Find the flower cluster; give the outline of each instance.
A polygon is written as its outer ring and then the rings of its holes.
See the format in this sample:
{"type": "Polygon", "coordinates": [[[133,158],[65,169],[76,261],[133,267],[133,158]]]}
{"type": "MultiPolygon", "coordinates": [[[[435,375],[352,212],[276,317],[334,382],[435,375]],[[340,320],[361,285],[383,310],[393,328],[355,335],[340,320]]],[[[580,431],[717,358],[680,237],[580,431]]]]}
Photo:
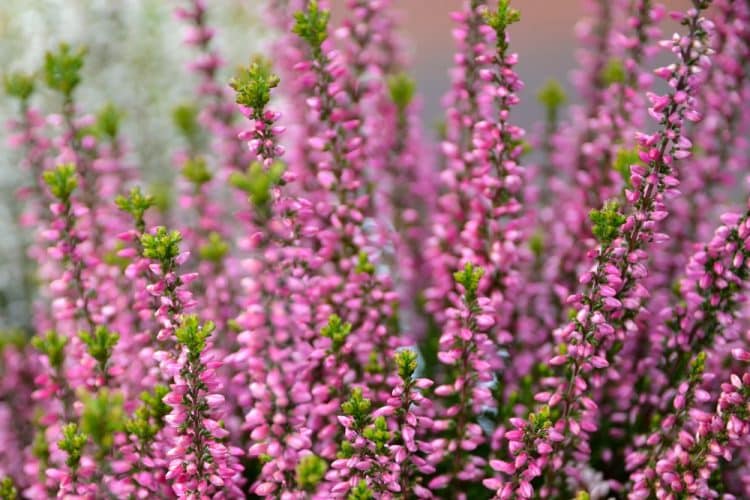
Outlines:
{"type": "Polygon", "coordinates": [[[694,0],[686,11],[669,13],[655,1],[593,0],[577,31],[582,46],[573,80],[577,98],[570,107],[560,84],[552,81],[537,93],[546,116],[540,127],[520,128],[516,110],[525,93],[512,38],[522,16],[511,0],[469,0],[453,15],[456,50],[444,107],[445,122],[433,142],[420,124],[421,98],[411,75],[395,3],[389,0],[348,0],[340,17],[322,0],[269,0],[265,14],[274,41],[268,58],[254,56],[231,77],[223,75],[222,40],[211,26],[214,6],[203,0],[182,0],[175,13],[183,24],[196,97],[174,109],[173,120],[181,141],[172,158],[180,173],[171,194],[147,188],[120,123],[128,118],[111,105],[89,114],[77,96],[85,82],[86,50],[63,44],[46,55],[39,73],[6,75],[4,89],[19,105],[19,115],[9,121],[10,142],[24,180],[14,203],[24,260],[22,320],[0,334],[0,498],[277,498],[281,499],[750,498],[750,324],[747,317],[750,244],[746,167],[750,159],[744,103],[750,95],[750,8],[746,1],[694,0]],[[38,74],[59,103],[57,109],[40,108],[38,74]],[[657,42],[669,21],[679,29],[671,38],[657,42]]]}

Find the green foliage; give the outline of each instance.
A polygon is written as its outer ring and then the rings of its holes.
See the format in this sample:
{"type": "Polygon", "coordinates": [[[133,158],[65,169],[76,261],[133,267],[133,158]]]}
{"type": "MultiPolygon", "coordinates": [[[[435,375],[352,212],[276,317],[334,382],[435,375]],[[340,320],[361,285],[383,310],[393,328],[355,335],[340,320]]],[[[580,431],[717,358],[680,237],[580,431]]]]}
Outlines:
{"type": "Polygon", "coordinates": [[[111,103],[107,103],[98,113],[96,119],[96,126],[97,130],[101,135],[114,140],[118,134],[122,117],[122,112],[116,106],[111,103]]]}
{"type": "Polygon", "coordinates": [[[354,422],[354,428],[358,430],[364,429],[370,422],[370,417],[371,401],[363,396],[361,388],[355,388],[352,392],[350,398],[341,405],[341,408],[344,414],[353,418],[354,422]]]}
{"type": "Polygon", "coordinates": [[[378,374],[384,372],[384,368],[381,363],[377,352],[373,350],[370,353],[368,357],[368,361],[365,367],[365,372],[372,374],[378,374]]]}
{"type": "Polygon", "coordinates": [[[201,325],[197,315],[187,315],[182,320],[180,326],[176,329],[175,334],[177,341],[188,349],[191,355],[198,355],[204,350],[207,339],[215,329],[214,323],[209,321],[201,325]]]}
{"type": "Polygon", "coordinates": [[[3,84],[5,92],[10,96],[18,99],[23,102],[27,101],[33,93],[35,89],[34,76],[19,72],[6,74],[3,79],[3,84]]]}
{"type": "Polygon", "coordinates": [[[18,497],[18,492],[14,484],[13,480],[9,477],[4,477],[0,482],[0,500],[16,500],[18,497]]]}
{"type": "Polygon", "coordinates": [[[364,429],[363,436],[367,439],[373,442],[376,446],[376,451],[382,454],[385,450],[387,445],[391,438],[391,434],[388,430],[387,422],[384,417],[380,416],[374,420],[373,424],[364,429]]]}
{"type": "Polygon", "coordinates": [[[61,336],[55,331],[48,331],[43,337],[37,336],[32,339],[32,346],[47,357],[52,368],[57,369],[61,368],[64,362],[65,356],[65,347],[68,341],[67,337],[61,336]]]}
{"type": "Polygon", "coordinates": [[[390,77],[387,81],[389,92],[391,99],[400,111],[403,112],[411,103],[416,91],[416,84],[413,78],[411,78],[407,73],[400,73],[390,77]]]}
{"type": "Polygon", "coordinates": [[[327,462],[323,459],[313,454],[303,456],[296,468],[296,482],[299,487],[304,490],[310,492],[314,491],[316,487],[323,478],[328,468],[327,462]]]}
{"type": "Polygon", "coordinates": [[[372,500],[375,498],[374,494],[367,484],[366,480],[363,479],[351,490],[346,500],[372,500]]]}
{"type": "Polygon", "coordinates": [[[17,329],[12,329],[8,330],[0,330],[0,354],[8,347],[11,346],[17,349],[23,349],[27,345],[28,341],[27,334],[23,330],[17,329]]]}
{"type": "Polygon", "coordinates": [[[516,9],[510,7],[510,0],[499,0],[497,10],[486,14],[485,17],[487,24],[494,29],[497,35],[497,45],[503,51],[507,49],[506,30],[510,25],[520,21],[520,12],[516,9]]]}
{"type": "Polygon", "coordinates": [[[41,464],[48,464],[50,456],[49,444],[48,443],[45,434],[45,427],[36,427],[34,435],[34,439],[31,446],[32,455],[38,459],[41,464]]]}
{"type": "Polygon", "coordinates": [[[61,450],[66,452],[68,456],[65,463],[75,472],[78,468],[83,451],[88,439],[87,435],[79,430],[78,424],[72,423],[68,423],[62,427],[63,438],[58,442],[58,446],[61,450]]]}
{"type": "Polygon", "coordinates": [[[293,27],[292,31],[299,36],[309,44],[315,55],[319,54],[322,44],[327,39],[327,27],[330,16],[330,12],[319,8],[317,0],[311,0],[306,11],[299,11],[294,14],[295,23],[293,27]]]}
{"type": "Polygon", "coordinates": [[[83,66],[86,49],[81,47],[72,51],[70,46],[65,43],[61,44],[56,52],[47,52],[45,56],[44,71],[44,78],[47,85],[52,89],[62,93],[68,100],[82,79],[80,73],[83,66]]]}
{"type": "Polygon", "coordinates": [[[544,435],[552,425],[551,420],[550,406],[544,405],[535,413],[530,413],[528,419],[531,432],[535,434],[544,435]]]}
{"type": "Polygon", "coordinates": [[[216,263],[220,263],[229,250],[229,244],[217,233],[213,232],[209,234],[208,242],[199,248],[199,255],[202,260],[216,263]]]}
{"type": "Polygon", "coordinates": [[[626,79],[626,75],[624,66],[622,60],[615,58],[611,58],[601,72],[601,81],[606,87],[618,83],[624,83],[626,79]]]}
{"type": "Polygon", "coordinates": [[[575,500],[590,500],[590,496],[588,492],[584,491],[578,491],[575,497],[575,500]]]}
{"type": "Polygon", "coordinates": [[[182,240],[181,234],[177,231],[168,232],[166,228],[159,226],[154,234],[145,233],[141,237],[141,244],[143,248],[143,256],[150,259],[158,261],[164,265],[165,269],[171,269],[173,261],[180,254],[180,244],[182,240]]]}
{"type": "Polygon", "coordinates": [[[97,456],[104,457],[110,452],[114,443],[115,434],[124,428],[123,396],[118,393],[110,393],[106,388],[102,388],[94,395],[85,392],[81,394],[81,400],[83,404],[83,410],[81,416],[81,430],[90,437],[97,448],[97,456]]]}
{"type": "Polygon", "coordinates": [[[106,376],[106,366],[112,354],[114,348],[120,338],[119,334],[111,332],[104,326],[97,326],[93,333],[84,331],[78,335],[87,347],[88,352],[98,363],[100,371],[106,376]]]}
{"type": "Polygon", "coordinates": [[[205,158],[198,156],[187,159],[181,173],[185,178],[196,186],[200,186],[210,181],[213,176],[208,167],[205,158]]]}
{"type": "Polygon", "coordinates": [[[692,383],[697,384],[701,382],[703,374],[705,370],[706,352],[699,352],[695,357],[690,363],[689,374],[689,379],[692,383]]]}
{"type": "Polygon", "coordinates": [[[605,246],[611,243],[618,235],[620,226],[625,222],[626,217],[619,212],[619,207],[617,201],[608,201],[601,210],[592,209],[589,215],[593,225],[592,232],[601,245],[605,246]]]}
{"type": "Polygon", "coordinates": [[[145,392],[141,393],[140,397],[142,404],[136,409],[132,418],[125,422],[124,427],[126,432],[130,435],[134,435],[143,443],[149,443],[164,426],[164,419],[171,411],[171,407],[162,401],[169,391],[169,387],[162,385],[156,385],[152,392],[145,392]]]}
{"type": "Polygon", "coordinates": [[[245,192],[254,206],[259,209],[266,209],[271,200],[271,188],[278,185],[284,172],[285,168],[284,164],[280,162],[275,162],[267,169],[263,168],[262,164],[254,161],[249,167],[246,173],[235,172],[231,174],[229,181],[232,186],[245,192]]]}
{"type": "Polygon", "coordinates": [[[116,197],[115,202],[116,206],[121,210],[130,214],[133,218],[137,228],[142,234],[145,230],[145,225],[144,216],[146,211],[156,204],[154,197],[143,193],[140,188],[136,186],[132,189],[127,197],[120,195],[116,197]]]}
{"type": "Polygon", "coordinates": [[[372,275],[375,271],[375,266],[370,262],[368,254],[364,250],[360,250],[358,254],[358,260],[355,269],[357,273],[363,273],[372,275]]]}
{"type": "Polygon", "coordinates": [[[629,186],[630,184],[630,167],[635,164],[639,164],[640,160],[637,148],[628,149],[622,148],[617,151],[613,165],[613,169],[619,173],[624,181],[629,186]]]}
{"type": "Polygon", "coordinates": [[[471,262],[467,262],[462,270],[454,273],[454,280],[463,287],[466,303],[473,304],[476,300],[479,283],[484,273],[484,269],[478,266],[474,266],[471,262]]]}
{"type": "Polygon", "coordinates": [[[184,138],[190,142],[194,141],[197,137],[200,131],[198,120],[198,115],[199,111],[197,107],[191,104],[183,104],[177,106],[173,109],[172,116],[173,122],[178,131],[184,138]]]}
{"type": "Polygon", "coordinates": [[[160,213],[168,213],[172,203],[172,185],[166,182],[157,182],[151,184],[149,188],[149,192],[153,199],[153,205],[160,213]]]}
{"type": "Polygon", "coordinates": [[[352,326],[350,323],[345,323],[337,314],[332,314],[329,318],[327,323],[321,330],[321,336],[332,339],[332,348],[334,352],[338,352],[345,343],[348,336],[351,332],[352,326]]]}
{"type": "Polygon", "coordinates": [[[394,357],[399,375],[403,381],[407,381],[411,380],[418,366],[418,355],[414,350],[408,349],[404,349],[397,352],[394,357]]]}
{"type": "Polygon", "coordinates": [[[235,77],[230,81],[230,86],[236,91],[236,102],[253,110],[256,116],[260,115],[270,100],[271,96],[271,90],[279,85],[280,81],[278,76],[272,72],[271,62],[258,56],[248,67],[240,67],[237,72],[235,77]]]}
{"type": "Polygon", "coordinates": [[[60,164],[56,168],[43,172],[43,179],[49,188],[53,196],[59,200],[65,202],[69,201],[71,195],[76,188],[78,184],[75,165],[71,164],[60,164]]]}
{"type": "Polygon", "coordinates": [[[529,246],[534,256],[538,258],[542,256],[544,252],[544,234],[540,231],[536,231],[529,239],[529,246]]]}
{"type": "Polygon", "coordinates": [[[539,90],[537,97],[540,103],[545,107],[548,121],[553,123],[557,121],[559,108],[567,102],[567,97],[561,84],[556,79],[551,79],[539,90]]]}

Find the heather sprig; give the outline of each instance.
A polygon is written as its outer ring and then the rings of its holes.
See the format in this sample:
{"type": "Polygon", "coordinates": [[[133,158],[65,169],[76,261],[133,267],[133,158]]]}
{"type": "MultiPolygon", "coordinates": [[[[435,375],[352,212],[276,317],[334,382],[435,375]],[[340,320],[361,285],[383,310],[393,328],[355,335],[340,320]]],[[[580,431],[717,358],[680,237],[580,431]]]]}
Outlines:
{"type": "Polygon", "coordinates": [[[17,500],[18,496],[18,492],[11,477],[3,477],[0,481],[0,499],[5,500],[17,500]]]}
{"type": "Polygon", "coordinates": [[[17,98],[22,104],[27,103],[32,94],[34,93],[36,86],[35,80],[33,76],[20,72],[15,72],[4,75],[3,80],[3,86],[5,91],[9,96],[17,98]]]}
{"type": "Polygon", "coordinates": [[[75,478],[78,470],[85,447],[88,441],[88,437],[85,433],[81,432],[78,425],[74,423],[69,423],[62,426],[62,437],[58,443],[58,447],[67,454],[65,463],[70,468],[71,474],[71,481],[75,482],[75,478]]]}
{"type": "Polygon", "coordinates": [[[58,47],[57,51],[50,51],[46,53],[44,64],[44,79],[48,87],[61,93],[66,100],[70,100],[74,91],[81,82],[81,72],[84,62],[84,57],[87,51],[82,46],[75,49],[64,43],[58,47]]]}
{"type": "Polygon", "coordinates": [[[87,347],[88,353],[96,360],[99,373],[103,380],[103,385],[107,386],[110,376],[108,368],[108,364],[112,356],[113,351],[120,338],[119,334],[110,331],[104,326],[97,326],[93,332],[83,331],[78,335],[87,347]]]}
{"type": "Polygon", "coordinates": [[[144,194],[139,186],[132,188],[127,196],[119,195],[115,198],[115,205],[121,210],[130,214],[133,219],[134,224],[138,233],[141,234],[145,233],[146,228],[145,213],[151,208],[155,206],[156,202],[155,197],[148,194],[144,194]]]}
{"type": "Polygon", "coordinates": [[[230,86],[236,91],[236,100],[237,104],[244,106],[253,110],[259,117],[271,99],[271,90],[278,86],[280,80],[278,76],[273,73],[269,61],[258,58],[247,67],[239,69],[235,77],[230,82],[230,86]]]}
{"type": "Polygon", "coordinates": [[[319,7],[317,0],[312,0],[308,3],[306,11],[305,9],[294,14],[295,24],[292,31],[308,43],[313,52],[313,57],[318,57],[323,43],[328,38],[328,24],[330,17],[330,12],[319,7]]]}

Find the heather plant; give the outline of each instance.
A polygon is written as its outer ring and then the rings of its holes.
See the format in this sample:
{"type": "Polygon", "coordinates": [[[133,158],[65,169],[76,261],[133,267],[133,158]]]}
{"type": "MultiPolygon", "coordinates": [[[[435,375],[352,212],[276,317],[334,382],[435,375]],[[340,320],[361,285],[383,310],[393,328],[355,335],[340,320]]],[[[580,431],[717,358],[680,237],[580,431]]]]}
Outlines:
{"type": "Polygon", "coordinates": [[[523,14],[512,0],[468,0],[452,16],[456,49],[441,129],[433,141],[420,122],[421,100],[391,0],[347,0],[344,16],[334,16],[325,0],[268,0],[264,16],[274,38],[265,57],[253,55],[229,79],[208,1],[181,0],[175,16],[182,25],[194,98],[172,110],[175,204],[149,185],[129,146],[127,119],[116,102],[92,111],[81,98],[90,52],[74,43],[51,46],[35,73],[8,73],[3,79],[6,94],[19,105],[8,126],[26,182],[17,197],[28,278],[19,284],[32,299],[19,323],[3,326],[0,350],[0,498],[275,498],[284,499],[749,498],[750,490],[750,324],[746,316],[750,250],[750,203],[747,195],[750,4],[739,0],[692,0],[687,10],[669,13],[655,1],[593,0],[577,31],[581,44],[572,97],[554,80],[535,90],[545,121],[527,131],[518,124],[517,107],[525,94],[512,36],[524,26],[523,14]],[[42,88],[55,99],[38,100],[42,88]]]}

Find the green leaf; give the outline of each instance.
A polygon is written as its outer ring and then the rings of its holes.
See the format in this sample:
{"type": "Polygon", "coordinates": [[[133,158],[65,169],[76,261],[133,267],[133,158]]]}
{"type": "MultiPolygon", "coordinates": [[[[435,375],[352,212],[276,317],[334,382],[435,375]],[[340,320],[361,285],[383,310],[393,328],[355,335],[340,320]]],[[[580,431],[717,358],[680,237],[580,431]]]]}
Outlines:
{"type": "Polygon", "coordinates": [[[35,85],[34,76],[20,72],[16,72],[14,73],[6,74],[3,79],[3,83],[5,91],[9,96],[19,99],[21,101],[27,101],[33,93],[35,89],[35,85]]]}
{"type": "Polygon", "coordinates": [[[98,363],[101,371],[106,375],[106,366],[112,354],[114,348],[120,338],[119,334],[111,332],[104,326],[97,326],[93,333],[85,331],[81,332],[79,336],[86,346],[89,353],[98,363]]]}
{"type": "Polygon", "coordinates": [[[200,129],[198,121],[198,115],[199,111],[197,107],[191,104],[182,104],[174,108],[172,114],[173,123],[183,137],[190,141],[196,138],[199,133],[200,129]]]}
{"type": "Polygon", "coordinates": [[[65,202],[69,201],[71,195],[76,188],[78,184],[75,165],[71,164],[61,164],[54,169],[43,172],[43,179],[49,188],[53,196],[59,200],[65,202]]]}
{"type": "Polygon", "coordinates": [[[168,232],[165,227],[159,226],[153,234],[146,233],[141,236],[141,244],[143,248],[143,256],[150,259],[158,261],[167,269],[172,268],[172,263],[180,253],[180,244],[182,237],[178,231],[174,231],[168,232]]]}
{"type": "Polygon", "coordinates": [[[538,258],[542,256],[544,252],[544,234],[540,231],[536,231],[529,239],[529,246],[534,256],[538,258]]]}
{"type": "Polygon", "coordinates": [[[329,318],[328,322],[321,330],[321,335],[332,340],[333,345],[332,348],[334,352],[338,352],[345,343],[348,336],[351,332],[352,326],[350,323],[345,323],[337,314],[332,314],[329,318]]]}
{"type": "Polygon", "coordinates": [[[230,175],[229,181],[232,186],[245,192],[254,206],[261,210],[267,209],[272,197],[271,189],[280,182],[285,169],[284,163],[278,162],[274,162],[267,170],[258,162],[253,162],[249,167],[246,173],[235,172],[230,175]]]}
{"type": "Polygon", "coordinates": [[[403,381],[407,381],[411,380],[418,366],[418,355],[414,350],[408,349],[402,349],[404,350],[397,351],[394,357],[399,375],[403,381]]]}
{"type": "Polygon", "coordinates": [[[601,72],[601,78],[602,82],[606,87],[616,83],[624,83],[626,78],[625,68],[622,61],[617,58],[611,58],[601,72]]]}
{"type": "Polygon", "coordinates": [[[364,429],[363,436],[367,439],[373,442],[376,446],[376,451],[381,453],[385,452],[387,444],[391,441],[391,434],[388,430],[387,422],[383,416],[379,416],[374,420],[373,424],[364,429]]]}
{"type": "Polygon", "coordinates": [[[567,100],[566,94],[561,84],[556,79],[551,79],[540,89],[537,95],[537,98],[542,105],[546,108],[548,118],[552,118],[556,120],[558,110],[567,100]]]}
{"type": "Polygon", "coordinates": [[[520,21],[520,12],[516,9],[510,7],[510,0],[499,0],[498,6],[496,11],[485,14],[486,23],[495,30],[497,37],[497,43],[503,50],[507,48],[506,39],[506,31],[507,27],[520,21]]]}
{"type": "Polygon", "coordinates": [[[400,73],[390,77],[387,81],[390,97],[399,110],[403,112],[411,103],[416,91],[416,83],[407,73],[400,73]]]}
{"type": "Polygon", "coordinates": [[[312,492],[323,478],[328,468],[327,462],[323,459],[313,454],[303,456],[296,468],[296,481],[298,486],[305,491],[312,492]]]}
{"type": "Polygon", "coordinates": [[[164,214],[168,212],[172,203],[172,185],[167,182],[155,182],[150,185],[149,190],[154,202],[154,206],[159,212],[164,214]]]}
{"type": "Polygon", "coordinates": [[[0,482],[0,500],[16,500],[18,497],[18,492],[11,477],[4,477],[0,482]]]}
{"type": "Polygon", "coordinates": [[[370,262],[368,254],[363,250],[359,251],[357,264],[354,270],[358,273],[363,273],[372,275],[375,271],[374,265],[370,262]]]}
{"type": "Polygon", "coordinates": [[[630,168],[632,165],[641,164],[637,148],[628,149],[622,148],[617,151],[613,166],[613,169],[617,171],[621,176],[626,185],[630,186],[630,168]]]}
{"type": "Polygon", "coordinates": [[[471,304],[475,301],[480,280],[484,274],[484,269],[478,266],[474,266],[471,262],[467,262],[462,270],[454,273],[454,280],[463,287],[466,301],[467,303],[471,304]]]}
{"type": "Polygon", "coordinates": [[[320,52],[322,44],[327,39],[327,27],[330,16],[330,11],[320,9],[316,0],[310,0],[307,10],[294,13],[295,22],[292,31],[308,43],[315,54],[320,52]]]}
{"type": "Polygon", "coordinates": [[[270,61],[261,57],[257,57],[248,67],[240,67],[235,76],[230,82],[230,86],[236,91],[236,102],[253,110],[256,116],[260,115],[270,100],[271,96],[271,90],[279,85],[280,80],[278,76],[273,73],[270,61]]]}
{"type": "Polygon", "coordinates": [[[182,175],[189,181],[197,186],[200,186],[210,181],[213,176],[208,168],[205,158],[198,156],[193,158],[189,158],[186,162],[182,170],[182,175]]]}
{"type": "Polygon", "coordinates": [[[122,112],[117,107],[110,103],[108,103],[101,109],[97,115],[96,122],[96,127],[100,134],[109,138],[110,139],[115,139],[118,134],[122,116],[122,112]]]}
{"type": "Polygon", "coordinates": [[[49,331],[42,337],[37,336],[32,339],[32,346],[47,357],[51,367],[57,370],[61,368],[64,362],[65,356],[65,347],[68,341],[68,338],[60,335],[55,331],[49,331]]]}
{"type": "Polygon", "coordinates": [[[83,451],[88,439],[87,435],[79,431],[78,424],[72,423],[68,423],[62,427],[62,439],[58,442],[58,446],[61,450],[66,452],[68,456],[65,463],[74,471],[78,468],[83,451]]]}
{"type": "Polygon", "coordinates": [[[229,244],[216,232],[209,233],[208,242],[199,248],[199,255],[202,260],[216,263],[220,263],[229,250],[229,244]]]}
{"type": "Polygon", "coordinates": [[[162,400],[169,392],[169,387],[157,383],[152,392],[143,392],[140,396],[142,403],[135,411],[133,417],[128,420],[124,425],[125,430],[128,434],[135,435],[142,443],[149,443],[164,426],[164,419],[173,409],[162,400]]]}
{"type": "Polygon", "coordinates": [[[74,90],[79,84],[81,80],[80,73],[84,62],[84,58],[86,51],[82,46],[74,51],[68,44],[62,43],[56,52],[47,52],[45,56],[44,71],[44,78],[47,85],[52,89],[62,93],[66,98],[70,98],[74,90]]]}
{"type": "Polygon", "coordinates": [[[627,218],[619,212],[619,207],[617,201],[608,201],[601,210],[591,210],[590,214],[590,218],[593,224],[592,231],[594,235],[601,245],[605,246],[609,244],[618,236],[620,228],[627,218]]]}
{"type": "Polygon", "coordinates": [[[209,321],[202,325],[197,315],[188,315],[183,318],[181,323],[175,332],[175,336],[178,342],[187,348],[192,355],[199,355],[204,349],[208,338],[215,329],[214,323],[209,321]]]}
{"type": "Polygon", "coordinates": [[[144,216],[146,211],[156,204],[155,198],[149,195],[145,195],[141,190],[141,188],[136,186],[132,189],[127,197],[120,195],[116,197],[115,202],[116,206],[121,210],[130,214],[133,218],[140,232],[143,232],[145,228],[144,216]]]}
{"type": "Polygon", "coordinates": [[[352,390],[351,397],[340,406],[344,414],[353,418],[355,423],[355,429],[360,430],[370,423],[370,417],[371,401],[363,396],[362,390],[359,387],[352,390]]]}
{"type": "Polygon", "coordinates": [[[350,492],[346,500],[372,500],[375,498],[372,490],[368,486],[366,480],[362,479],[350,492]]]}
{"type": "Polygon", "coordinates": [[[116,393],[110,393],[106,388],[102,388],[95,394],[84,392],[80,395],[83,406],[81,417],[81,430],[89,436],[97,447],[97,456],[104,457],[108,455],[114,444],[115,434],[124,429],[123,395],[116,393]]]}

